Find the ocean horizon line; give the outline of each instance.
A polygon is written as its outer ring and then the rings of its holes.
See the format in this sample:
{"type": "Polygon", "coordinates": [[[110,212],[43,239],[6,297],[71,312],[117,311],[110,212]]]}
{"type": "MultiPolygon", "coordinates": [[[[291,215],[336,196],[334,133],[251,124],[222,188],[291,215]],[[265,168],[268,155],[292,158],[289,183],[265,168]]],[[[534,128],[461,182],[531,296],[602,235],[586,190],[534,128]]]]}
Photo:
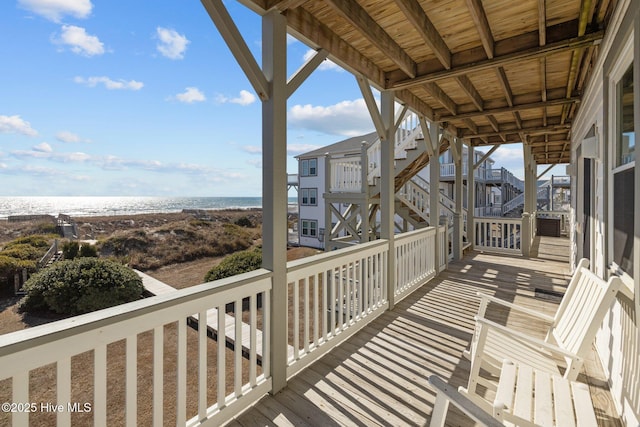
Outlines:
{"type": "MultiPolygon", "coordinates": [[[[179,196],[175,197],[159,196],[0,196],[0,219],[6,219],[13,216],[36,215],[53,215],[64,214],[72,216],[106,216],[129,215],[152,213],[177,213],[188,210],[258,209],[262,209],[262,197],[241,196],[229,197],[222,196],[198,197],[179,196]]],[[[297,197],[288,197],[288,204],[293,205],[297,204],[297,197]]]]}

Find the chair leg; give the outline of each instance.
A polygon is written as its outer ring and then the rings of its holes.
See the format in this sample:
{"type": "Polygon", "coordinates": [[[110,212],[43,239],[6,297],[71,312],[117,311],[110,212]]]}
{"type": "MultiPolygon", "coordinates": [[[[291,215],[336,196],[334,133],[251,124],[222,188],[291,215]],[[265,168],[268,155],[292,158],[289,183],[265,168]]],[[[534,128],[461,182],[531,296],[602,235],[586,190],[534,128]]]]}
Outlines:
{"type": "Polygon", "coordinates": [[[430,423],[430,427],[444,427],[445,423],[446,415],[448,410],[449,404],[449,400],[445,394],[441,392],[437,392],[434,407],[432,414],[430,423]]]}

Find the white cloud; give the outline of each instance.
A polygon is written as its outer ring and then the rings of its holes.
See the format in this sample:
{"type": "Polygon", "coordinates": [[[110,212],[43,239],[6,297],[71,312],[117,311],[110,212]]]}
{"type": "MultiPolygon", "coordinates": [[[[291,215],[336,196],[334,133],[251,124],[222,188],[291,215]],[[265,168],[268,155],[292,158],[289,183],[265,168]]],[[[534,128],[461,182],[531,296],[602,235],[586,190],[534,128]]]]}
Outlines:
{"type": "Polygon", "coordinates": [[[86,18],[90,15],[93,6],[90,0],[18,0],[18,5],[23,8],[29,10],[50,20],[55,22],[59,22],[63,16],[68,15],[78,18],[86,18]]]}
{"type": "Polygon", "coordinates": [[[314,106],[310,104],[293,106],[289,112],[289,122],[292,127],[303,128],[318,131],[327,134],[346,136],[356,136],[371,132],[374,127],[365,103],[364,99],[357,99],[352,101],[346,100],[330,106],[314,106]]]}
{"type": "Polygon", "coordinates": [[[69,46],[74,53],[88,57],[98,55],[102,55],[105,51],[103,43],[96,36],[87,34],[86,30],[84,28],[72,25],[63,25],[61,36],[53,38],[54,43],[69,46]]]}
{"type": "Polygon", "coordinates": [[[19,115],[15,115],[11,116],[0,115],[0,133],[19,133],[28,136],[37,136],[38,132],[31,127],[30,123],[22,119],[19,115]]]}
{"type": "Polygon", "coordinates": [[[123,79],[113,80],[108,77],[104,76],[95,76],[87,78],[76,76],[73,81],[79,84],[83,84],[89,87],[94,87],[99,84],[103,84],[107,89],[112,90],[132,90],[136,91],[141,89],[144,85],[143,83],[134,80],[126,81],[123,79]]]}
{"type": "Polygon", "coordinates": [[[178,33],[175,30],[161,27],[157,27],[157,36],[160,41],[156,46],[158,51],[164,56],[170,59],[183,59],[187,46],[190,42],[185,36],[178,33]]]}
{"type": "Polygon", "coordinates": [[[287,145],[287,152],[288,154],[293,156],[314,150],[315,150],[321,147],[320,146],[309,144],[289,144],[291,145],[287,145]]]}
{"type": "MultiPolygon", "coordinates": [[[[293,156],[310,151],[320,148],[320,146],[309,144],[288,144],[287,147],[287,154],[293,156]]],[[[250,145],[246,145],[241,148],[244,152],[251,154],[261,154],[263,149],[259,146],[250,145]]],[[[248,163],[253,164],[251,161],[248,163]]]]}
{"type": "Polygon", "coordinates": [[[262,159],[249,159],[251,160],[247,160],[246,163],[257,168],[262,168],[262,159]]]}
{"type": "Polygon", "coordinates": [[[62,142],[69,143],[79,143],[84,142],[88,143],[91,142],[90,140],[81,138],[80,136],[69,131],[61,131],[56,134],[56,139],[62,142]]]}
{"type": "Polygon", "coordinates": [[[183,93],[176,94],[174,98],[183,103],[187,103],[202,102],[206,100],[205,96],[198,88],[194,87],[187,87],[183,93]]]}
{"type": "MultiPolygon", "coordinates": [[[[344,72],[344,69],[329,59],[326,59],[319,65],[318,70],[323,71],[331,71],[344,72]]],[[[303,61],[306,62],[316,54],[316,50],[308,49],[303,56],[303,61]]]]}
{"type": "Polygon", "coordinates": [[[49,153],[53,152],[53,150],[51,146],[47,143],[45,142],[43,142],[33,147],[33,150],[37,152],[49,153]]]}
{"type": "Polygon", "coordinates": [[[261,154],[262,152],[262,148],[259,146],[252,146],[248,145],[242,147],[242,150],[250,154],[261,154]]]}
{"type": "Polygon", "coordinates": [[[257,100],[256,96],[250,92],[246,90],[241,90],[239,96],[234,98],[229,98],[223,95],[218,95],[216,98],[216,102],[221,104],[228,103],[232,103],[240,105],[245,106],[252,104],[257,100]]]}

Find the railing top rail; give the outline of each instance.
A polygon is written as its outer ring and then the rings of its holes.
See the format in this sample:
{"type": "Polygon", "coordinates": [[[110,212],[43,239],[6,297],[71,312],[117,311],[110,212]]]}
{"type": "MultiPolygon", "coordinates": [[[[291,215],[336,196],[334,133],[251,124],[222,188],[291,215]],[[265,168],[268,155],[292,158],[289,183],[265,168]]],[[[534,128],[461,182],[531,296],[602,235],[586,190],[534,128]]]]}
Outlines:
{"type": "Polygon", "coordinates": [[[403,242],[404,240],[408,240],[412,239],[417,236],[424,234],[426,235],[435,234],[437,227],[431,226],[411,231],[399,234],[395,236],[395,242],[399,244],[403,242]]]}
{"type": "Polygon", "coordinates": [[[523,219],[519,218],[514,218],[492,217],[475,217],[474,220],[476,222],[489,222],[493,223],[516,224],[521,224],[523,219]]]}
{"type": "Polygon", "coordinates": [[[388,242],[385,238],[373,241],[355,245],[351,247],[341,249],[338,251],[332,251],[323,253],[300,259],[287,262],[287,273],[291,273],[308,267],[311,265],[315,265],[327,262],[341,258],[347,257],[353,253],[359,253],[371,249],[375,249],[386,246],[388,242]]]}

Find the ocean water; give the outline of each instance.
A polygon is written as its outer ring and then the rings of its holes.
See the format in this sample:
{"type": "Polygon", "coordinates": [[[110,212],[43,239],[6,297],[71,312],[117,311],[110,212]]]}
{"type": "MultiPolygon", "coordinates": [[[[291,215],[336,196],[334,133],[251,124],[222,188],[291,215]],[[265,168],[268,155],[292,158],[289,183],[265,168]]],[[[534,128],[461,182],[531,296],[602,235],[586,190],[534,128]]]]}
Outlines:
{"type": "MultiPolygon", "coordinates": [[[[73,216],[92,216],[125,215],[147,213],[163,213],[180,212],[184,209],[216,210],[234,208],[262,208],[262,197],[46,197],[41,197],[0,197],[0,219],[5,219],[9,216],[42,214],[57,215],[61,213],[73,216]]],[[[289,204],[297,203],[296,198],[289,198],[289,204]]]]}

